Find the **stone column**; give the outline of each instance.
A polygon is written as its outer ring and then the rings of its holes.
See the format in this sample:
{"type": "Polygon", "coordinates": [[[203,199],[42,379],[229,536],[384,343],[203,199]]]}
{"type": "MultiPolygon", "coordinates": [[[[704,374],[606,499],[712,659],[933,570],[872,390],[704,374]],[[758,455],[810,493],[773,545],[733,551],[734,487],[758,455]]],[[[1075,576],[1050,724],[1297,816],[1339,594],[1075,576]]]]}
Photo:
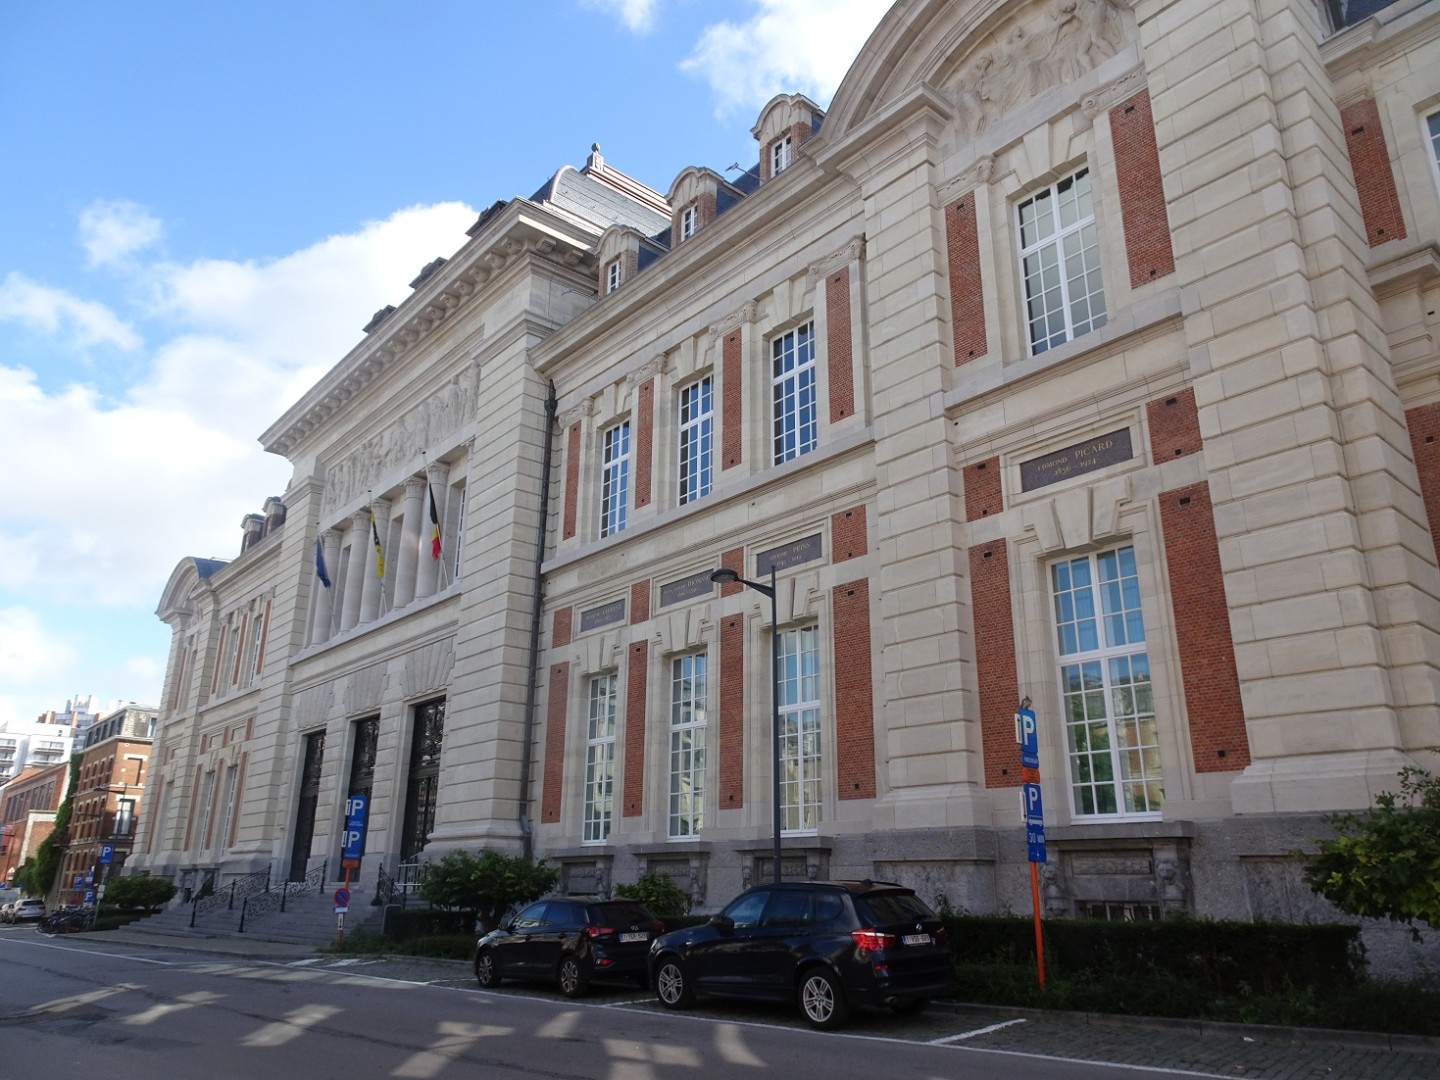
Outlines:
{"type": "Polygon", "coordinates": [[[361,511],[351,516],[351,547],[345,580],[341,624],[341,632],[351,630],[359,621],[361,608],[362,588],[365,578],[367,563],[367,551],[370,547],[369,511],[361,511]]]}
{"type": "Polygon", "coordinates": [[[393,607],[397,609],[403,608],[415,598],[418,556],[424,537],[428,537],[428,529],[423,529],[421,524],[428,524],[428,515],[425,503],[426,484],[424,478],[412,477],[405,482],[402,534],[400,549],[397,554],[393,594],[393,607]]]}
{"type": "Polygon", "coordinates": [[[338,574],[338,557],[340,545],[340,533],[332,528],[324,531],[320,538],[324,561],[328,573],[331,577],[331,587],[327,588],[316,579],[317,594],[310,639],[312,644],[324,642],[331,636],[335,594],[335,578],[338,574]]]}
{"type": "Polygon", "coordinates": [[[381,612],[384,589],[384,580],[378,572],[378,561],[381,553],[377,552],[374,542],[374,535],[378,534],[383,544],[387,532],[390,506],[388,500],[378,499],[370,506],[374,516],[374,533],[372,534],[368,519],[365,528],[365,544],[366,554],[363,586],[361,598],[360,623],[374,622],[381,612]]]}
{"type": "MultiPolygon", "coordinates": [[[[436,494],[436,508],[442,525],[442,560],[448,556],[449,545],[455,541],[443,535],[443,526],[445,519],[445,496],[450,468],[448,464],[438,462],[427,465],[426,475],[429,486],[436,494]]],[[[415,592],[415,599],[427,597],[436,593],[439,578],[440,560],[432,559],[427,542],[424,558],[419,559],[415,592]]],[[[428,526],[428,500],[423,515],[428,526]]],[[[428,527],[424,533],[428,539],[428,527]]]]}

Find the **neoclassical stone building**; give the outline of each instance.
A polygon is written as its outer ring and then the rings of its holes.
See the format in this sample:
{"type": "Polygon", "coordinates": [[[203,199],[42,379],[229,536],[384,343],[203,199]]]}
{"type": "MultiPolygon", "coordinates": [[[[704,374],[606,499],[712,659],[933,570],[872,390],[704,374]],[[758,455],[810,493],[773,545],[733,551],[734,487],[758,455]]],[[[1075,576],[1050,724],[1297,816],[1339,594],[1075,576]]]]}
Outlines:
{"type": "Polygon", "coordinates": [[[1015,709],[1026,698],[1036,714],[1047,848],[1043,902],[1049,915],[1307,917],[1324,912],[1300,882],[1292,853],[1322,831],[1324,812],[1364,806],[1440,743],[1440,574],[1430,522],[1440,516],[1440,361],[1432,331],[1440,286],[1440,0],[1361,5],[1300,0],[901,0],[873,33],[826,112],[798,94],[776,97],[757,119],[758,166],[737,180],[687,167],[663,198],[603,164],[561,171],[535,198],[492,206],[458,254],[432,264],[329,376],[263,436],[295,464],[282,524],[224,568],[182,562],[159,610],[176,632],[160,739],[165,811],[142,864],[163,873],[299,870],[332,860],[347,793],[371,795],[365,871],[461,846],[532,850],[559,863],[571,892],[601,892],[650,868],[674,876],[703,909],[771,871],[776,716],[784,875],[890,877],[974,911],[1030,908],[1015,709]],[[431,558],[432,494],[443,555],[431,558]],[[332,586],[317,585],[316,541],[332,586]]]}

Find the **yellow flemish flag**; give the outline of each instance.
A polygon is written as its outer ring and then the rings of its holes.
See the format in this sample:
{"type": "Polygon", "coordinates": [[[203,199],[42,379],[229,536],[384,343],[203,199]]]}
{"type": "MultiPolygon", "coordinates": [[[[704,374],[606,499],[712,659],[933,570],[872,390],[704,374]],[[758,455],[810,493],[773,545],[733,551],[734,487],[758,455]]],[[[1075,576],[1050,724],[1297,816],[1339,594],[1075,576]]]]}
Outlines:
{"type": "Polygon", "coordinates": [[[373,511],[370,514],[370,520],[372,528],[372,538],[376,553],[376,566],[377,576],[383,578],[384,574],[384,561],[383,552],[373,511]]]}

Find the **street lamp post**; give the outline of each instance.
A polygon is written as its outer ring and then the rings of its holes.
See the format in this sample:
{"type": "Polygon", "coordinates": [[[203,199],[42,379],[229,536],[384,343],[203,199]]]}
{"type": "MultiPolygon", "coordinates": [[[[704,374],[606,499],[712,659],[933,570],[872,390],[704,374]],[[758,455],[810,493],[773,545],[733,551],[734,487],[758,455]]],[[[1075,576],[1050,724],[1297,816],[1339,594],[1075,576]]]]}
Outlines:
{"type": "Polygon", "coordinates": [[[769,598],[771,611],[772,726],[772,845],[773,879],[777,885],[782,881],[781,854],[782,814],[781,799],[780,670],[780,645],[778,637],[778,612],[776,578],[776,568],[771,564],[769,585],[741,577],[734,569],[723,568],[713,571],[710,576],[713,582],[721,584],[739,583],[769,598]]]}

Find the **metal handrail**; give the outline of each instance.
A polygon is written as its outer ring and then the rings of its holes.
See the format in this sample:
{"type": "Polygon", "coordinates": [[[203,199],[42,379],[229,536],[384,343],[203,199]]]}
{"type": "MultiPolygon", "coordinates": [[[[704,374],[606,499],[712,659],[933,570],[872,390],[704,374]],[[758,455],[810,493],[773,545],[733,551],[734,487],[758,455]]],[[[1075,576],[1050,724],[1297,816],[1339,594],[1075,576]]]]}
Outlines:
{"type": "Polygon", "coordinates": [[[244,933],[246,918],[276,911],[285,912],[288,899],[292,896],[298,896],[320,891],[327,880],[328,860],[318,867],[311,869],[302,880],[283,882],[280,890],[269,890],[257,896],[247,897],[242,907],[241,919],[237,932],[244,933]]]}

